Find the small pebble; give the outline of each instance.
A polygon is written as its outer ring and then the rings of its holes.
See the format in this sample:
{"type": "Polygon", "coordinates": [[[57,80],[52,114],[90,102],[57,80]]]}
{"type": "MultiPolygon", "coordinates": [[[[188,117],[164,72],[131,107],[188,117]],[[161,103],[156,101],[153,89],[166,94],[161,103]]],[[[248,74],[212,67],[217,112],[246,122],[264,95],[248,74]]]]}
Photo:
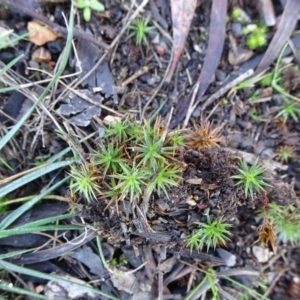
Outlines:
{"type": "Polygon", "coordinates": [[[201,112],[200,106],[199,106],[193,111],[192,115],[194,118],[198,118],[200,116],[201,112]]]}
{"type": "Polygon", "coordinates": [[[216,249],[219,255],[225,262],[228,267],[232,267],[236,265],[236,256],[225,250],[221,248],[218,248],[216,249]]]}
{"type": "Polygon", "coordinates": [[[64,43],[63,45],[63,40],[61,39],[57,39],[57,40],[50,42],[47,43],[47,47],[50,52],[54,54],[58,54],[62,52],[63,51],[64,43]]]}
{"type": "Polygon", "coordinates": [[[109,116],[107,116],[103,119],[103,123],[106,125],[113,124],[111,123],[117,122],[121,122],[121,118],[120,117],[108,115],[109,116]]]}
{"type": "Polygon", "coordinates": [[[258,261],[258,262],[263,263],[267,262],[271,256],[271,254],[268,248],[263,248],[259,246],[254,245],[252,248],[252,252],[255,257],[258,261]]]}
{"type": "Polygon", "coordinates": [[[277,274],[277,272],[271,271],[273,272],[268,272],[267,274],[267,278],[268,284],[271,284],[275,278],[277,274]]]}
{"type": "Polygon", "coordinates": [[[243,30],[241,23],[235,22],[233,23],[232,24],[231,31],[234,36],[237,37],[241,36],[243,35],[242,28],[243,30]]]}
{"type": "Polygon", "coordinates": [[[158,55],[162,56],[166,53],[166,49],[161,45],[157,44],[155,48],[157,53],[158,53],[158,55]]]}

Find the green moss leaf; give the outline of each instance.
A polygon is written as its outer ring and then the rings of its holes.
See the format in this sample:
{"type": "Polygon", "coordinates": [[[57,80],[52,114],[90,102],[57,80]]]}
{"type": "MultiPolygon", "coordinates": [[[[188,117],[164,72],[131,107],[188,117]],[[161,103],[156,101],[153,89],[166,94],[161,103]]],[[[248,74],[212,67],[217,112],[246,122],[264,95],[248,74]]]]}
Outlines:
{"type": "Polygon", "coordinates": [[[93,0],[91,0],[90,4],[90,8],[93,10],[101,12],[105,10],[105,8],[103,4],[97,1],[93,0]]]}
{"type": "Polygon", "coordinates": [[[88,6],[89,1],[83,0],[78,0],[77,3],[77,8],[82,9],[88,6]]]}
{"type": "Polygon", "coordinates": [[[91,17],[91,8],[89,7],[85,7],[83,11],[83,16],[85,21],[88,22],[90,21],[91,17]]]}

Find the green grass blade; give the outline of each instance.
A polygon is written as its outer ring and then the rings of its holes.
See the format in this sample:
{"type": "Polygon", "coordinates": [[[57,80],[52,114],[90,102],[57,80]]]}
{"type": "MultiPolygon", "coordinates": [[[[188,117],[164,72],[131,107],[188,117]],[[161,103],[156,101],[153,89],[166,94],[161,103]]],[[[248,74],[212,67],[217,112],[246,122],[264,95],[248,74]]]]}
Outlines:
{"type": "Polygon", "coordinates": [[[22,186],[42,176],[59,168],[63,168],[64,167],[75,163],[77,161],[71,160],[69,161],[64,161],[51,164],[44,167],[40,169],[36,170],[31,173],[27,174],[0,188],[0,198],[4,197],[4,196],[22,186]]]}
{"type": "Polygon", "coordinates": [[[19,256],[25,253],[27,253],[35,250],[38,248],[32,248],[28,249],[22,250],[10,252],[5,254],[1,254],[0,256],[0,260],[10,258],[15,256],[19,256]]]}
{"type": "Polygon", "coordinates": [[[64,230],[62,231],[71,230],[82,230],[82,226],[74,225],[48,225],[48,226],[28,227],[19,227],[11,229],[3,230],[0,233],[0,239],[3,238],[15,235],[32,233],[36,233],[40,232],[47,231],[64,230]]]}
{"type": "Polygon", "coordinates": [[[16,287],[11,284],[0,283],[0,290],[2,290],[12,292],[18,294],[30,296],[31,299],[42,299],[47,300],[48,298],[48,297],[30,291],[20,288],[16,287]]]}
{"type": "Polygon", "coordinates": [[[223,276],[221,277],[240,287],[244,289],[251,295],[254,295],[259,298],[258,299],[265,300],[269,300],[271,299],[259,293],[253,289],[248,287],[241,283],[235,280],[228,276],[223,276]]]}
{"type": "Polygon", "coordinates": [[[0,90],[0,94],[3,93],[5,93],[16,90],[17,88],[18,90],[18,86],[11,85],[10,87],[2,88],[0,90]]]}
{"type": "Polygon", "coordinates": [[[104,255],[102,248],[101,241],[99,236],[96,236],[96,240],[99,253],[100,258],[104,267],[107,269],[109,269],[109,266],[106,261],[104,255]]]}
{"type": "Polygon", "coordinates": [[[108,299],[119,300],[119,298],[113,296],[105,293],[97,289],[86,286],[86,285],[74,282],[71,281],[58,276],[54,275],[45,274],[45,273],[33,270],[23,267],[21,267],[6,261],[0,260],[0,267],[1,267],[7,270],[14,272],[28,275],[43,279],[71,284],[76,286],[93,292],[99,294],[108,298],[108,299]]]}
{"type": "MultiPolygon", "coordinates": [[[[15,38],[10,39],[9,35],[11,34],[5,35],[0,35],[0,42],[1,40],[0,46],[0,50],[4,49],[8,47],[13,47],[13,44],[17,43],[19,41],[24,39],[30,35],[34,33],[36,33],[46,29],[46,27],[39,29],[30,32],[24,33],[25,34],[18,36],[13,37],[15,38]],[[9,40],[5,43],[2,43],[5,38],[6,36],[8,39],[9,40]]],[[[11,33],[13,32],[12,30],[11,33]]]]}
{"type": "Polygon", "coordinates": [[[63,52],[63,56],[56,73],[48,85],[40,96],[36,102],[26,113],[12,128],[0,141],[0,150],[6,145],[13,136],[17,133],[20,128],[30,116],[39,104],[45,97],[53,86],[57,81],[58,79],[62,74],[67,64],[72,45],[72,41],[74,28],[74,11],[71,7],[70,12],[70,14],[68,28],[68,32],[66,44],[65,48],[63,52]]]}
{"type": "Polygon", "coordinates": [[[45,196],[53,191],[69,179],[69,177],[66,177],[66,178],[60,181],[48,189],[44,191],[39,195],[36,196],[31,200],[25,203],[7,216],[0,224],[0,230],[4,230],[5,229],[9,226],[23,214],[38,202],[45,196]]]}
{"type": "Polygon", "coordinates": [[[15,58],[6,65],[0,70],[0,77],[2,77],[8,70],[12,68],[12,66],[16,64],[24,55],[23,54],[15,58]]]}
{"type": "MultiPolygon", "coordinates": [[[[149,123],[152,123],[155,119],[156,117],[163,108],[168,101],[170,99],[165,99],[162,103],[152,115],[149,120],[149,123]]],[[[143,121],[142,119],[141,122],[143,121]]]]}
{"type": "Polygon", "coordinates": [[[0,163],[4,165],[5,167],[11,171],[15,171],[14,170],[1,156],[0,158],[0,163]]]}
{"type": "Polygon", "coordinates": [[[185,300],[189,300],[194,299],[195,294],[197,293],[201,294],[208,290],[210,288],[208,279],[206,275],[196,287],[192,290],[189,293],[184,299],[185,300]],[[202,293],[200,291],[201,289],[202,293]]]}
{"type": "Polygon", "coordinates": [[[22,228],[27,227],[34,227],[41,226],[47,224],[56,222],[62,220],[74,217],[74,215],[73,213],[69,213],[67,214],[61,215],[53,217],[51,217],[36,221],[23,225],[22,224],[22,228]]]}
{"type": "MultiPolygon", "coordinates": [[[[67,147],[67,148],[56,154],[50,157],[46,162],[48,163],[52,163],[54,162],[65,155],[69,152],[72,151],[71,147],[67,147]]],[[[79,161],[78,162],[79,164],[79,161]]]]}

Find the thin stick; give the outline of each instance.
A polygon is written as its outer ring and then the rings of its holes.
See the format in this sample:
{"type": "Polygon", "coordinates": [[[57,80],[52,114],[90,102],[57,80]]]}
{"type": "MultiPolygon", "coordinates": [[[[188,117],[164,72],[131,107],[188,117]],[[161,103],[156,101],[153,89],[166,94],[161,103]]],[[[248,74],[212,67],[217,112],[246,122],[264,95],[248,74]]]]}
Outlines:
{"type": "Polygon", "coordinates": [[[149,71],[149,67],[147,66],[143,66],[143,67],[130,77],[123,82],[122,82],[121,86],[124,87],[126,86],[139,77],[144,74],[148,72],[149,71]]]}
{"type": "MultiPolygon", "coordinates": [[[[201,107],[201,111],[202,111],[207,107],[212,104],[215,100],[221,97],[229,90],[241,82],[250,77],[254,73],[253,69],[250,69],[235,79],[233,80],[225,86],[220,89],[215,93],[210,96],[201,107]]],[[[190,106],[185,119],[183,127],[187,125],[192,114],[202,100],[202,98],[200,98],[195,104],[191,102],[190,106]]]]}

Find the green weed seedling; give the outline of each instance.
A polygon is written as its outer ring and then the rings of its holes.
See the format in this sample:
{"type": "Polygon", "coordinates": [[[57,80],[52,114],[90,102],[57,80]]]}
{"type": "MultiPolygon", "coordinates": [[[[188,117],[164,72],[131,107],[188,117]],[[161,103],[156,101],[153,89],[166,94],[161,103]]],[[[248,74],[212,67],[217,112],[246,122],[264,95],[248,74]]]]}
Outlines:
{"type": "Polygon", "coordinates": [[[247,197],[249,193],[252,199],[254,198],[254,192],[257,191],[265,191],[264,187],[270,186],[272,186],[265,182],[265,177],[264,179],[263,174],[266,170],[267,169],[264,167],[259,167],[257,163],[258,163],[258,159],[254,162],[252,166],[249,168],[246,161],[242,158],[241,163],[239,170],[239,174],[231,176],[231,178],[240,180],[235,185],[242,184],[244,185],[245,196],[247,197]]]}
{"type": "Polygon", "coordinates": [[[284,52],[288,45],[288,43],[286,43],[284,47],[283,47],[277,60],[276,63],[274,70],[274,74],[272,79],[272,83],[271,85],[277,92],[281,94],[288,99],[294,100],[296,101],[300,101],[298,98],[286,92],[285,90],[280,84],[281,79],[280,74],[281,69],[280,68],[280,63],[282,59],[284,52]]]}
{"type": "Polygon", "coordinates": [[[249,48],[253,50],[260,48],[266,45],[267,43],[267,37],[266,35],[267,31],[266,27],[262,26],[260,27],[256,27],[249,35],[246,39],[246,43],[249,48]]]}
{"type": "Polygon", "coordinates": [[[300,100],[296,97],[288,93],[281,85],[281,80],[280,71],[283,69],[280,69],[280,63],[282,59],[285,50],[288,44],[286,44],[281,51],[281,52],[277,60],[274,70],[274,74],[273,76],[271,85],[273,89],[282,95],[284,100],[286,103],[285,105],[276,116],[276,118],[280,117],[284,118],[283,119],[285,123],[289,118],[292,118],[295,122],[299,121],[298,117],[300,114],[300,108],[298,103],[300,100]]]}
{"type": "Polygon", "coordinates": [[[238,7],[234,7],[231,13],[231,16],[232,20],[239,22],[243,22],[242,13],[243,13],[242,9],[238,7]]]}
{"type": "Polygon", "coordinates": [[[295,122],[299,122],[300,110],[300,108],[298,102],[287,100],[285,100],[286,104],[284,106],[275,117],[277,118],[281,117],[285,123],[288,119],[292,118],[295,122]]]}
{"type": "Polygon", "coordinates": [[[223,222],[222,217],[212,221],[208,215],[207,217],[207,223],[200,223],[202,222],[196,223],[199,227],[199,229],[193,231],[193,232],[187,239],[186,245],[190,248],[191,253],[195,247],[199,251],[205,246],[207,247],[207,251],[212,245],[215,249],[217,245],[225,245],[226,241],[228,241],[231,234],[228,229],[233,225],[223,222]]]}
{"type": "Polygon", "coordinates": [[[261,111],[258,109],[253,108],[252,110],[251,108],[249,115],[254,121],[261,122],[267,122],[268,120],[261,117],[261,111]]]}
{"type": "Polygon", "coordinates": [[[240,89],[243,89],[249,87],[254,87],[255,83],[259,83],[261,86],[266,87],[270,86],[276,92],[282,95],[283,99],[285,102],[284,106],[275,117],[277,118],[282,117],[285,123],[289,118],[291,118],[298,123],[300,113],[300,109],[299,104],[300,99],[288,93],[281,84],[281,71],[286,67],[280,67],[280,63],[282,59],[285,50],[288,44],[286,44],[281,51],[279,56],[276,62],[274,70],[271,74],[270,72],[264,74],[262,73],[239,84],[233,89],[234,92],[240,89]]]}
{"type": "Polygon", "coordinates": [[[136,46],[142,44],[147,45],[148,43],[147,35],[149,34],[153,34],[155,31],[154,32],[155,27],[153,26],[148,26],[150,20],[148,19],[138,19],[133,21],[129,28],[131,29],[131,33],[129,34],[128,38],[135,37],[136,46]]]}
{"type": "Polygon", "coordinates": [[[128,264],[128,261],[124,255],[123,253],[121,256],[117,258],[113,258],[110,263],[113,266],[120,266],[128,264]]]}
{"type": "Polygon", "coordinates": [[[83,9],[83,17],[86,22],[89,22],[91,18],[91,16],[92,10],[101,12],[105,10],[105,9],[104,5],[96,0],[78,0],[77,3],[77,8],[82,9],[83,9]]]}
{"type": "Polygon", "coordinates": [[[264,74],[264,75],[259,82],[259,84],[263,87],[267,87],[271,86],[272,82],[273,76],[271,73],[268,73],[264,74]]]}

